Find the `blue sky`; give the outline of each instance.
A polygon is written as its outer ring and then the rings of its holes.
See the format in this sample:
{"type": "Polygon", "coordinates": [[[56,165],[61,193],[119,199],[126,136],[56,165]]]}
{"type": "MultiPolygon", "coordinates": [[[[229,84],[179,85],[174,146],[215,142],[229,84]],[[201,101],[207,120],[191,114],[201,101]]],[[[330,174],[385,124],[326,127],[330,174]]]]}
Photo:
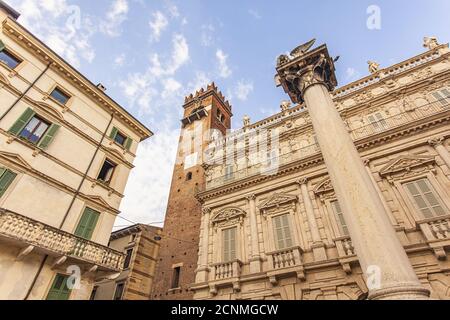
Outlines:
{"type": "MultiPolygon", "coordinates": [[[[383,68],[424,51],[422,41],[424,36],[437,36],[440,42],[450,42],[450,2],[446,0],[408,1],[404,0],[386,1],[345,0],[341,1],[272,1],[136,0],[5,0],[23,14],[19,21],[70,62],[95,83],[102,82],[107,88],[107,93],[157,134],[141,146],[135,163],[136,167],[131,175],[122,206],[122,216],[136,222],[146,223],[163,221],[179,132],[179,120],[181,116],[183,97],[211,81],[215,82],[232,103],[234,115],[233,128],[240,127],[244,113],[256,121],[278,112],[280,101],[287,98],[282,89],[274,87],[275,57],[314,37],[318,43],[327,43],[330,53],[341,57],[336,66],[340,86],[367,75],[367,60],[376,60],[383,68]],[[369,16],[367,10],[370,5],[375,5],[380,9],[381,29],[368,29],[366,23],[369,16]]],[[[122,219],[118,219],[117,226],[130,224],[122,219]]]]}

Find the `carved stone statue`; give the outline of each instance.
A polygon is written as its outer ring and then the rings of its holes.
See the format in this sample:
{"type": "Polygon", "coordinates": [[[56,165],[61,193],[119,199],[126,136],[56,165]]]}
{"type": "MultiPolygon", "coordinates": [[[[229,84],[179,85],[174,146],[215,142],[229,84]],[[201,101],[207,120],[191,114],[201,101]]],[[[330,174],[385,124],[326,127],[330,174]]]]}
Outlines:
{"type": "Polygon", "coordinates": [[[373,61],[369,61],[367,62],[369,66],[369,72],[372,74],[378,71],[379,69],[380,64],[379,66],[379,64],[373,61]]]}
{"type": "Polygon", "coordinates": [[[246,127],[250,125],[250,121],[251,121],[250,117],[247,115],[246,114],[243,118],[243,123],[244,127],[246,127]]]}
{"type": "Polygon", "coordinates": [[[297,47],[293,50],[291,51],[290,56],[285,54],[280,55],[277,59],[277,67],[279,67],[300,56],[306,53],[314,44],[316,40],[317,39],[312,39],[306,43],[301,45],[297,47]]]}
{"type": "Polygon", "coordinates": [[[431,50],[439,46],[439,44],[436,37],[424,37],[424,41],[423,46],[428,49],[431,50]]]}
{"type": "Polygon", "coordinates": [[[291,104],[291,102],[286,100],[283,100],[281,103],[280,107],[283,112],[288,110],[290,108],[291,104]]]}

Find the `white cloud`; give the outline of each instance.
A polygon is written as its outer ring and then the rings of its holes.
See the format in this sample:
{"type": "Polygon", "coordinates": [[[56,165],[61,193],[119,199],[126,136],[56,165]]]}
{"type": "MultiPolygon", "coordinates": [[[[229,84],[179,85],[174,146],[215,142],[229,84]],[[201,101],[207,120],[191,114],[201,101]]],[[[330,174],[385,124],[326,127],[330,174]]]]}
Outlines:
{"type": "Polygon", "coordinates": [[[161,94],[161,98],[166,99],[168,99],[174,96],[179,94],[181,87],[182,89],[182,84],[173,78],[167,78],[162,81],[163,90],[161,94]]]}
{"type": "Polygon", "coordinates": [[[114,58],[114,63],[116,67],[120,67],[124,65],[125,63],[126,58],[125,53],[124,55],[123,53],[119,55],[114,58]]]}
{"type": "Polygon", "coordinates": [[[352,67],[348,67],[346,70],[345,75],[346,81],[354,81],[360,78],[360,74],[356,69],[352,67]]]}
{"type": "Polygon", "coordinates": [[[200,44],[205,47],[208,47],[214,44],[215,28],[212,24],[205,24],[201,26],[201,33],[200,40],[200,44]]]}
{"type": "Polygon", "coordinates": [[[234,93],[238,99],[242,101],[246,101],[248,98],[248,97],[253,90],[254,89],[253,82],[251,81],[239,80],[235,88],[234,93]]]}
{"type": "Polygon", "coordinates": [[[219,48],[216,52],[216,57],[218,62],[219,72],[219,76],[223,78],[228,78],[230,75],[231,77],[232,72],[227,63],[228,55],[227,55],[220,49],[219,48]]]}
{"type": "Polygon", "coordinates": [[[89,62],[93,61],[95,57],[95,51],[90,41],[95,31],[93,24],[90,17],[86,15],[82,15],[79,6],[70,5],[66,0],[9,0],[8,3],[22,14],[18,20],[22,24],[57,53],[65,58],[71,64],[76,68],[80,66],[82,60],[89,62]]]}
{"type": "Polygon", "coordinates": [[[111,5],[108,11],[107,11],[105,20],[101,21],[100,26],[100,30],[105,34],[111,37],[116,37],[122,34],[121,26],[122,24],[127,18],[127,15],[129,10],[129,6],[127,0],[115,0],[111,5]]]}
{"type": "Polygon", "coordinates": [[[254,19],[262,19],[262,17],[259,12],[255,9],[249,9],[248,12],[254,19]]]}
{"type": "Polygon", "coordinates": [[[180,14],[177,6],[171,3],[170,2],[167,6],[167,9],[169,13],[172,16],[170,17],[176,18],[180,17],[180,14]]]}
{"type": "Polygon", "coordinates": [[[206,86],[212,82],[210,77],[205,72],[201,71],[197,71],[193,80],[192,80],[188,83],[186,92],[184,92],[184,95],[188,95],[197,91],[201,89],[202,88],[206,88],[206,86]]]}
{"type": "MultiPolygon", "coordinates": [[[[125,197],[121,205],[121,210],[124,217],[137,222],[147,223],[160,221],[164,221],[164,219],[172,176],[171,174],[175,162],[179,133],[179,129],[171,129],[167,123],[152,129],[157,133],[154,136],[140,144],[134,164],[135,166],[130,175],[125,192],[125,197]]],[[[125,225],[129,223],[119,218],[116,221],[116,225],[125,225]]]]}
{"type": "Polygon", "coordinates": [[[162,33],[167,27],[169,23],[167,19],[164,14],[160,11],[156,11],[156,12],[152,14],[153,20],[149,21],[149,25],[152,31],[151,39],[158,42],[162,33]]]}

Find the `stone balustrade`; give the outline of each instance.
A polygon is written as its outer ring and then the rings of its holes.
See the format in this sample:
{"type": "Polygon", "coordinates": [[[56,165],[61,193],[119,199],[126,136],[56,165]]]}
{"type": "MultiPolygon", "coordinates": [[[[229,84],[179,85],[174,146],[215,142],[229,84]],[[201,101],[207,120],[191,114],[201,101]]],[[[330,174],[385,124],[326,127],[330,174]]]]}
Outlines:
{"type": "Polygon", "coordinates": [[[292,248],[274,251],[274,252],[267,253],[270,263],[269,267],[276,270],[291,267],[297,266],[302,264],[301,259],[301,253],[300,248],[296,247],[292,248]]]}
{"type": "Polygon", "coordinates": [[[123,265],[124,257],[122,253],[96,243],[81,238],[69,233],[24,216],[4,209],[0,209],[0,237],[11,241],[18,242],[22,245],[33,246],[54,256],[65,256],[69,258],[89,264],[95,265],[102,269],[109,271],[120,271],[123,265]]]}
{"type": "Polygon", "coordinates": [[[433,250],[437,258],[443,260],[447,258],[445,248],[450,248],[450,214],[445,216],[435,217],[423,220],[418,223],[421,230],[425,237],[428,244],[433,250]]]}
{"type": "Polygon", "coordinates": [[[214,279],[217,280],[221,280],[233,278],[237,278],[240,276],[241,272],[241,268],[242,262],[238,260],[234,260],[229,262],[223,263],[218,263],[213,265],[214,275],[214,279]]]}

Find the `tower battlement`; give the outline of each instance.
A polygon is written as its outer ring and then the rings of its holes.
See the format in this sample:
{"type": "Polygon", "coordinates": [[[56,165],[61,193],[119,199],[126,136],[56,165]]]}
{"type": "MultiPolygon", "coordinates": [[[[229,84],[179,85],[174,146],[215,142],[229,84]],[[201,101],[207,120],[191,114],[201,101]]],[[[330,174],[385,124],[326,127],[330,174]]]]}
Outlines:
{"type": "Polygon", "coordinates": [[[202,88],[194,93],[189,94],[191,95],[186,96],[184,102],[184,106],[182,107],[186,108],[200,99],[203,99],[210,95],[215,95],[218,100],[231,112],[232,108],[232,106],[215,84],[214,81],[206,86],[206,89],[202,88]]]}

